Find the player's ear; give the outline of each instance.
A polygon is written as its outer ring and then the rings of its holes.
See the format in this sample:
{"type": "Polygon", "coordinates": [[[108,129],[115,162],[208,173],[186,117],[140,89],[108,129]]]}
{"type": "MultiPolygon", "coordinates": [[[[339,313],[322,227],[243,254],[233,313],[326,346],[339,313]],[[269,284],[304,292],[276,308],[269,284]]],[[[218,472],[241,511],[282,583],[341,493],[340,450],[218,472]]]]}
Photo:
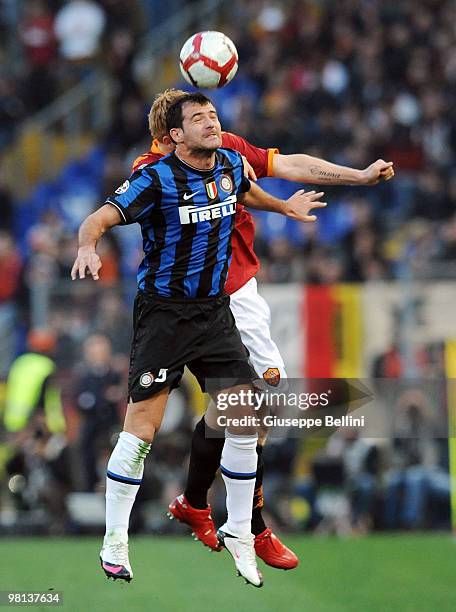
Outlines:
{"type": "Polygon", "coordinates": [[[183,132],[182,128],[172,128],[169,133],[170,139],[174,144],[179,144],[183,142],[183,132]]]}
{"type": "Polygon", "coordinates": [[[162,143],[167,147],[174,146],[174,143],[169,135],[165,135],[162,139],[162,143]]]}

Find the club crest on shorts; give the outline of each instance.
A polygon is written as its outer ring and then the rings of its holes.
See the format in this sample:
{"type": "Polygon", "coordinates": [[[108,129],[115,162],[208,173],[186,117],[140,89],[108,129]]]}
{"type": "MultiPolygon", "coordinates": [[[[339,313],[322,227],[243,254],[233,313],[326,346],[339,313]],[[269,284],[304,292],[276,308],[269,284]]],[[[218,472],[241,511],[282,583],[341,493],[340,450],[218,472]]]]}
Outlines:
{"type": "Polygon", "coordinates": [[[220,182],[220,186],[222,190],[228,193],[231,193],[233,189],[233,184],[232,180],[229,176],[225,174],[226,175],[222,175],[220,182]]]}
{"type": "Polygon", "coordinates": [[[268,385],[276,387],[279,385],[280,381],[280,371],[278,368],[270,367],[263,374],[263,378],[268,385]]]}
{"type": "Polygon", "coordinates": [[[115,190],[115,193],[120,195],[124,193],[129,189],[130,185],[130,184],[129,180],[126,180],[122,185],[115,190]]]}
{"type": "Polygon", "coordinates": [[[211,200],[216,198],[218,193],[217,186],[215,181],[211,181],[210,183],[206,184],[206,189],[208,196],[211,200]]]}
{"type": "Polygon", "coordinates": [[[143,373],[140,377],[139,381],[140,385],[144,388],[148,388],[154,383],[161,383],[166,381],[167,377],[168,368],[160,368],[158,375],[155,377],[150,371],[143,373]]]}
{"type": "Polygon", "coordinates": [[[147,372],[142,374],[139,381],[141,386],[145,388],[147,388],[151,386],[154,381],[154,377],[151,372],[147,372]]]}

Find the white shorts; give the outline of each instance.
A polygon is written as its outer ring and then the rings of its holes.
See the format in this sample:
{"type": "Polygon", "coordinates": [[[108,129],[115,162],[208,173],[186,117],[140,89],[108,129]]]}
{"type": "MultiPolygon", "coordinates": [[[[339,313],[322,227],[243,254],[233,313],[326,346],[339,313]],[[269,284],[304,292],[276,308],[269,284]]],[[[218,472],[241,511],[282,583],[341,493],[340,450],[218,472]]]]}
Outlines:
{"type": "Polygon", "coordinates": [[[253,277],[242,287],[230,296],[230,306],[243,342],[250,354],[250,360],[259,377],[263,378],[273,386],[277,386],[282,379],[287,377],[283,360],[277,346],[270,336],[270,310],[268,304],[257,292],[257,280],[253,277]]]}

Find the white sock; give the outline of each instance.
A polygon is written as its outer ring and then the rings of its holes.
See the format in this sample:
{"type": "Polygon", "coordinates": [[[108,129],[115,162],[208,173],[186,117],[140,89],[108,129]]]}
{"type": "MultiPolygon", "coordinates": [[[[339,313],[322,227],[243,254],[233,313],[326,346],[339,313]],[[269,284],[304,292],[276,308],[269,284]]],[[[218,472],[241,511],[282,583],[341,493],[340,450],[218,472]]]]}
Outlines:
{"type": "Polygon", "coordinates": [[[226,438],[221,457],[221,472],[227,490],[226,503],[228,519],[223,528],[229,533],[241,537],[245,537],[251,533],[252,507],[257,465],[257,455],[256,451],[257,437],[231,436],[226,438]]]}
{"type": "Polygon", "coordinates": [[[130,514],[142,479],[144,468],[144,461],[151,447],[149,443],[143,441],[130,433],[122,431],[108,463],[106,485],[106,537],[115,535],[123,539],[128,539],[128,530],[130,514]]]}

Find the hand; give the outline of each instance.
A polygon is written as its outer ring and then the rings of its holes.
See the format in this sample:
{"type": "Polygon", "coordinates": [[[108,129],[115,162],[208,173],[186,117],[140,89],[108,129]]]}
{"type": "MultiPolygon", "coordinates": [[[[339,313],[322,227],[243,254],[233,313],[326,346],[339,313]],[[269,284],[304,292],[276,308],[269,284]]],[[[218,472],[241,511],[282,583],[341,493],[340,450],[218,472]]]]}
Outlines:
{"type": "Polygon", "coordinates": [[[315,191],[306,192],[303,190],[299,190],[286,201],[286,207],[284,213],[287,216],[293,219],[304,222],[315,222],[318,218],[314,215],[309,215],[308,213],[315,208],[322,208],[328,205],[324,202],[317,201],[324,195],[324,192],[320,192],[316,193],[315,191]]]}
{"type": "Polygon", "coordinates": [[[257,177],[255,172],[253,168],[248,161],[245,156],[241,156],[244,164],[244,174],[247,178],[256,182],[257,181],[257,177]]]}
{"type": "Polygon", "coordinates": [[[72,280],[76,279],[79,272],[79,278],[84,279],[87,267],[94,280],[99,280],[99,275],[98,273],[102,265],[101,261],[94,249],[81,247],[78,251],[78,255],[71,271],[71,276],[72,280]]]}
{"type": "Polygon", "coordinates": [[[387,181],[394,177],[395,174],[393,166],[393,162],[386,162],[380,158],[362,171],[363,177],[362,184],[369,185],[373,185],[377,184],[381,180],[387,181]]]}

